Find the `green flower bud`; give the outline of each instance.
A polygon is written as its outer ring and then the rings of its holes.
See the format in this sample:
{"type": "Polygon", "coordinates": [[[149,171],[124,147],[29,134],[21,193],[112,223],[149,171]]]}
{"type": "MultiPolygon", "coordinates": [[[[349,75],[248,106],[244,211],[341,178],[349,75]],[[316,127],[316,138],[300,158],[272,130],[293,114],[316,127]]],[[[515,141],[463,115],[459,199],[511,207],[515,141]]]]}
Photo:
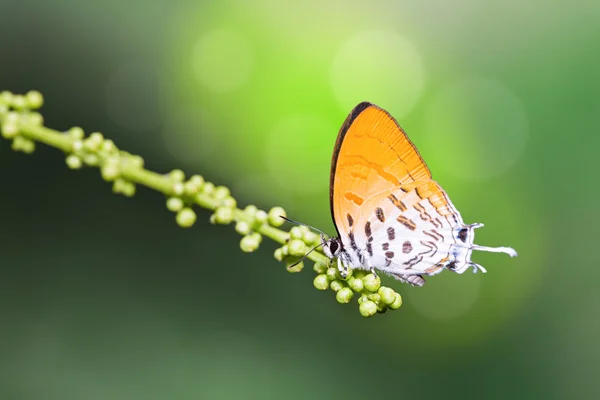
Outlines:
{"type": "Polygon", "coordinates": [[[183,208],[184,204],[183,200],[181,198],[177,197],[171,197],[167,199],[166,205],[167,209],[173,212],[177,212],[181,210],[183,208]]]}
{"type": "Polygon", "coordinates": [[[326,274],[329,279],[329,280],[333,280],[337,279],[337,268],[333,267],[331,267],[327,269],[326,274]]]}
{"type": "Polygon", "coordinates": [[[237,204],[236,200],[232,197],[228,197],[221,201],[222,206],[225,207],[232,209],[232,210],[236,208],[237,204]]]}
{"type": "Polygon", "coordinates": [[[245,221],[240,221],[235,224],[235,229],[239,234],[243,235],[246,235],[250,233],[251,229],[249,224],[245,221]]]}
{"type": "Polygon", "coordinates": [[[311,243],[315,244],[319,243],[320,239],[320,236],[310,231],[308,231],[303,233],[303,239],[307,244],[311,244],[311,243]]]}
{"type": "Polygon", "coordinates": [[[358,279],[354,277],[352,277],[352,278],[348,280],[349,287],[354,291],[357,292],[361,292],[364,288],[363,280],[362,279],[358,279]]]}
{"type": "Polygon", "coordinates": [[[372,293],[367,295],[368,299],[376,303],[379,303],[381,300],[380,295],[376,293],[372,293]]]}
{"type": "Polygon", "coordinates": [[[144,166],[144,160],[141,156],[137,155],[132,155],[131,157],[130,155],[129,161],[131,164],[132,165],[141,168],[144,166]]]}
{"type": "Polygon", "coordinates": [[[254,219],[255,217],[255,215],[258,210],[256,206],[252,205],[248,205],[244,210],[244,213],[250,217],[254,219]]]}
{"type": "Polygon", "coordinates": [[[81,140],[75,140],[77,141],[73,142],[72,149],[73,152],[77,152],[81,151],[84,147],[84,142],[81,140]]]}
{"type": "Polygon", "coordinates": [[[98,132],[93,132],[88,138],[84,140],[84,148],[85,148],[90,151],[95,152],[95,151],[99,150],[103,143],[104,138],[102,134],[98,132]]]}
{"type": "Polygon", "coordinates": [[[6,104],[0,103],[0,116],[8,113],[9,112],[9,108],[6,104]]]}
{"type": "Polygon", "coordinates": [[[27,115],[27,122],[30,124],[38,126],[43,124],[43,117],[40,113],[34,112],[32,112],[27,115]]]}
{"type": "Polygon", "coordinates": [[[301,261],[294,265],[292,265],[296,262],[289,262],[287,266],[287,271],[291,273],[296,273],[302,271],[304,267],[304,263],[305,262],[301,261]]]}
{"type": "Polygon", "coordinates": [[[371,292],[377,292],[381,284],[380,278],[374,274],[370,273],[363,278],[363,282],[365,289],[371,292]]]}
{"type": "Polygon", "coordinates": [[[327,290],[329,287],[329,282],[328,277],[324,274],[320,274],[315,277],[313,284],[317,290],[327,290]]]}
{"type": "Polygon", "coordinates": [[[98,157],[94,154],[87,154],[83,156],[83,162],[88,165],[91,166],[97,166],[99,162],[99,161],[98,157]]]}
{"type": "Polygon", "coordinates": [[[131,182],[125,181],[122,192],[126,197],[132,197],[135,195],[136,189],[136,185],[131,182]]]}
{"type": "Polygon", "coordinates": [[[20,150],[24,152],[25,153],[30,154],[34,152],[35,148],[35,142],[26,138],[21,136],[18,136],[14,139],[13,144],[15,144],[15,150],[20,150]],[[16,145],[15,142],[19,142],[16,145]]]}
{"type": "Polygon", "coordinates": [[[395,310],[400,308],[402,304],[402,298],[400,294],[396,293],[395,299],[393,303],[389,305],[389,308],[395,310]]]}
{"type": "Polygon", "coordinates": [[[184,189],[186,194],[192,196],[198,193],[199,192],[201,187],[197,185],[196,185],[190,181],[188,181],[184,183],[184,189]]]}
{"type": "Polygon", "coordinates": [[[336,292],[336,300],[340,303],[344,304],[349,303],[352,299],[354,295],[354,293],[350,288],[346,287],[345,287],[336,292]]]}
{"type": "Polygon", "coordinates": [[[394,290],[388,287],[382,286],[378,289],[378,293],[381,299],[381,302],[387,305],[391,305],[396,299],[396,294],[394,290]]]}
{"type": "Polygon", "coordinates": [[[40,92],[32,90],[27,93],[26,92],[25,98],[26,104],[27,102],[27,107],[31,109],[36,109],[40,108],[43,104],[43,97],[40,92]]]}
{"type": "Polygon", "coordinates": [[[190,227],[195,223],[196,219],[196,215],[194,211],[190,208],[187,207],[182,209],[177,213],[176,217],[176,221],[179,226],[186,228],[190,227]]]}
{"type": "Polygon", "coordinates": [[[336,279],[330,282],[330,288],[334,291],[336,292],[340,290],[344,287],[344,283],[343,285],[342,281],[336,279]]]}
{"type": "Polygon", "coordinates": [[[284,258],[284,254],[282,249],[281,248],[277,248],[274,253],[274,258],[278,261],[282,261],[284,258]]]}
{"type": "Polygon", "coordinates": [[[260,235],[254,233],[245,236],[241,239],[240,244],[242,251],[247,252],[252,252],[258,249],[260,243],[261,237],[260,235]]]}
{"type": "Polygon", "coordinates": [[[301,240],[303,236],[303,234],[301,229],[299,226],[295,226],[291,228],[290,233],[290,238],[293,239],[297,239],[301,240]]]}
{"type": "Polygon", "coordinates": [[[275,227],[278,227],[282,225],[285,221],[284,219],[279,216],[286,216],[286,214],[285,210],[281,207],[274,207],[269,210],[268,215],[268,220],[269,224],[275,227]]]}
{"type": "Polygon", "coordinates": [[[25,96],[16,94],[17,95],[13,95],[12,100],[12,107],[17,110],[23,110],[27,109],[28,105],[27,100],[26,102],[25,96]]]}
{"type": "Polygon", "coordinates": [[[22,149],[22,140],[23,138],[19,136],[18,136],[14,138],[14,139],[11,146],[12,150],[17,151],[21,151],[22,149]]]}
{"type": "Polygon", "coordinates": [[[191,184],[199,188],[200,189],[204,183],[205,182],[203,177],[199,175],[194,175],[190,177],[189,182],[191,184]]]}
{"type": "Polygon", "coordinates": [[[101,143],[101,150],[105,152],[110,153],[115,152],[117,149],[113,141],[109,139],[106,140],[101,143]]]}
{"type": "Polygon", "coordinates": [[[13,95],[11,92],[7,91],[4,91],[0,92],[0,102],[6,104],[11,104],[13,95]]]}
{"type": "Polygon", "coordinates": [[[360,304],[359,309],[360,314],[364,317],[370,317],[374,315],[377,311],[377,305],[373,302],[368,300],[360,304]]]}
{"type": "Polygon", "coordinates": [[[113,183],[112,189],[114,193],[121,193],[123,189],[125,182],[124,180],[119,178],[120,179],[116,179],[113,183]]]}
{"type": "Polygon", "coordinates": [[[15,124],[19,122],[20,117],[19,113],[12,111],[7,114],[5,118],[5,122],[11,123],[15,123],[15,124]]]}
{"type": "Polygon", "coordinates": [[[1,131],[2,135],[5,139],[13,139],[17,137],[19,132],[19,129],[17,123],[13,122],[8,122],[10,121],[6,120],[2,123],[1,131]]]}
{"type": "Polygon", "coordinates": [[[265,223],[267,221],[268,217],[266,212],[262,210],[257,210],[255,217],[256,222],[261,225],[265,223]]]}
{"type": "Polygon", "coordinates": [[[364,294],[360,296],[358,300],[359,305],[367,301],[369,301],[368,297],[364,294]]]}
{"type": "Polygon", "coordinates": [[[171,188],[172,191],[175,196],[181,196],[183,195],[185,191],[184,184],[181,182],[177,182],[173,184],[171,188]]]}
{"type": "Polygon", "coordinates": [[[69,168],[74,169],[80,169],[82,166],[82,162],[80,158],[75,155],[72,154],[66,157],[66,163],[69,168]]]}
{"type": "Polygon", "coordinates": [[[101,174],[104,180],[108,181],[112,181],[114,180],[119,176],[120,172],[118,164],[114,163],[108,163],[101,167],[101,174]]]}
{"type": "Polygon", "coordinates": [[[173,169],[169,174],[169,178],[174,181],[177,182],[183,182],[185,178],[185,175],[183,171],[179,169],[173,169]]]}
{"type": "Polygon", "coordinates": [[[319,262],[315,262],[313,269],[317,274],[322,274],[326,273],[327,269],[327,265],[325,263],[319,262]]]}
{"type": "Polygon", "coordinates": [[[233,210],[229,208],[225,207],[218,207],[215,211],[213,215],[214,215],[214,221],[219,224],[228,224],[232,222],[233,218],[233,210]]]}
{"type": "Polygon", "coordinates": [[[295,256],[303,256],[306,254],[307,250],[305,245],[303,241],[299,240],[291,240],[288,244],[288,251],[290,255],[295,256]]]}
{"type": "Polygon", "coordinates": [[[202,187],[202,192],[206,194],[211,194],[214,192],[215,188],[214,184],[210,182],[205,182],[203,186],[202,187]]]}
{"type": "Polygon", "coordinates": [[[92,132],[89,137],[89,141],[94,142],[98,145],[101,145],[104,140],[104,139],[103,135],[99,132],[92,132]]]}
{"type": "Polygon", "coordinates": [[[230,195],[230,191],[227,187],[223,186],[219,186],[217,187],[216,187],[214,192],[213,195],[216,200],[222,200],[229,196],[230,195]]]}
{"type": "Polygon", "coordinates": [[[67,132],[68,135],[77,140],[79,140],[83,139],[84,135],[84,132],[82,128],[78,127],[71,127],[67,132]]]}

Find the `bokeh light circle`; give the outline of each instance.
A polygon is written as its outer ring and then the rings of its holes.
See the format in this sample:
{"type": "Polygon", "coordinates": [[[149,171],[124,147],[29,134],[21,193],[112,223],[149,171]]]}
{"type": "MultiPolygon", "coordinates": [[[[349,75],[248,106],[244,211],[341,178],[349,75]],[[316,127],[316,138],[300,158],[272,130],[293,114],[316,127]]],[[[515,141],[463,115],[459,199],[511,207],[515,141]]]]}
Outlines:
{"type": "Polygon", "coordinates": [[[423,92],[425,76],[420,54],[416,46],[406,38],[393,31],[381,30],[361,32],[350,38],[341,46],[334,57],[331,70],[331,82],[334,94],[336,98],[344,110],[349,110],[361,101],[369,101],[390,110],[396,118],[401,118],[407,115],[413,108],[421,97],[423,92]]]}
{"type": "Polygon", "coordinates": [[[524,152],[528,138],[529,126],[525,109],[518,97],[503,84],[492,80],[477,78],[470,78],[451,83],[436,95],[429,107],[426,128],[423,133],[423,139],[430,148],[443,149],[448,161],[439,166],[452,175],[470,181],[479,181],[499,176],[510,168],[524,152]]]}
{"type": "Polygon", "coordinates": [[[198,81],[207,88],[215,92],[231,92],[241,87],[249,79],[253,64],[253,53],[250,41],[239,32],[222,29],[209,32],[202,36],[197,42],[193,51],[193,70],[198,81]]]}

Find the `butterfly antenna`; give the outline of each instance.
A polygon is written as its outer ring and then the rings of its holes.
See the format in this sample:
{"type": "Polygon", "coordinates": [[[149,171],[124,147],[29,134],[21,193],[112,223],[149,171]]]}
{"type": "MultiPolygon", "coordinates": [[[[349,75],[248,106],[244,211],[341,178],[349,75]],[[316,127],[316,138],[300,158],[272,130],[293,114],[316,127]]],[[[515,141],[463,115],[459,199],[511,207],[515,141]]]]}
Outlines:
{"type": "Polygon", "coordinates": [[[305,226],[311,229],[320,233],[328,238],[329,238],[329,235],[328,235],[322,231],[312,226],[292,220],[284,216],[282,216],[280,215],[281,218],[291,223],[301,226],[305,226]]]}
{"type": "MultiPolygon", "coordinates": [[[[299,260],[293,264],[287,267],[288,269],[292,268],[300,263],[306,259],[308,255],[324,243],[319,243],[311,249],[299,260]]],[[[284,218],[283,216],[282,218],[284,218]]]]}

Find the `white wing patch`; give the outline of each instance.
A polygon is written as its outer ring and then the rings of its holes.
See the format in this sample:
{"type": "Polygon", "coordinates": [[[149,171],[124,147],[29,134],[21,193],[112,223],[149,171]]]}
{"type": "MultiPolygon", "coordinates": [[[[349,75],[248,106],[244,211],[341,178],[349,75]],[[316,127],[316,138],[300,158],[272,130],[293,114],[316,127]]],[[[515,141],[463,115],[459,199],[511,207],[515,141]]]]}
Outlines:
{"type": "Polygon", "coordinates": [[[471,266],[475,272],[479,269],[486,273],[484,268],[470,261],[472,250],[479,250],[497,252],[504,252],[512,256],[517,255],[512,248],[492,248],[473,245],[474,229],[484,225],[480,224],[465,225],[459,213],[447,197],[450,214],[442,216],[427,198],[421,199],[415,190],[407,192],[397,188],[384,193],[379,193],[365,200],[360,209],[360,215],[355,216],[349,236],[343,239],[347,256],[346,262],[353,268],[366,269],[374,268],[390,274],[403,281],[416,280],[412,275],[435,275],[445,268],[461,274],[471,266]]]}

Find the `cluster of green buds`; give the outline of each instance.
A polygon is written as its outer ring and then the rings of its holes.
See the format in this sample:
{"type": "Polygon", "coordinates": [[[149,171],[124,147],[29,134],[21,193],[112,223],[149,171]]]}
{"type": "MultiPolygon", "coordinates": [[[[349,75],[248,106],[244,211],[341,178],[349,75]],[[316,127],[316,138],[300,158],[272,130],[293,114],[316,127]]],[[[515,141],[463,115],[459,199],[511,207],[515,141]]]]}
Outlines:
{"type": "Polygon", "coordinates": [[[24,124],[39,126],[43,124],[43,117],[36,110],[40,108],[43,104],[43,97],[38,91],[31,91],[24,95],[13,94],[7,91],[0,92],[0,132],[5,139],[12,140],[12,150],[19,151],[29,154],[34,152],[35,148],[35,142],[21,135],[21,125],[24,124]]]}
{"type": "Polygon", "coordinates": [[[66,163],[69,168],[74,169],[79,169],[85,166],[92,167],[99,167],[103,179],[108,182],[112,182],[112,188],[114,193],[122,194],[128,197],[132,197],[135,193],[136,187],[134,183],[126,177],[125,171],[132,168],[137,169],[142,168],[144,164],[144,160],[140,156],[127,153],[118,149],[112,140],[105,138],[101,132],[94,132],[86,137],[82,128],[78,127],[72,127],[65,134],[72,139],[71,151],[66,157],[66,163]]]}
{"type": "Polygon", "coordinates": [[[99,132],[94,132],[86,136],[82,128],[74,127],[65,132],[59,132],[43,126],[43,118],[36,110],[43,105],[43,97],[38,91],[31,91],[23,96],[5,91],[0,93],[0,132],[5,139],[12,140],[12,149],[32,154],[36,141],[62,150],[65,154],[67,166],[72,169],[79,169],[86,166],[99,168],[103,179],[112,183],[114,192],[130,197],[135,194],[136,184],[146,186],[167,195],[166,208],[176,214],[175,220],[178,225],[185,228],[193,226],[197,219],[193,206],[198,206],[213,211],[209,221],[214,224],[235,224],[235,229],[241,236],[240,247],[245,253],[257,250],[264,235],[284,245],[273,253],[276,260],[285,262],[287,271],[294,273],[303,271],[305,260],[311,260],[315,263],[313,268],[317,275],[314,280],[314,286],[320,290],[334,290],[338,303],[348,303],[357,296],[360,314],[366,317],[392,309],[398,309],[402,303],[402,297],[392,289],[381,285],[380,278],[373,274],[358,270],[350,271],[347,277],[342,277],[326,256],[318,248],[321,238],[305,226],[293,226],[289,232],[278,229],[285,222],[286,212],[282,207],[273,207],[267,212],[252,205],[239,209],[228,188],[208,182],[200,175],[193,175],[187,180],[183,171],[176,169],[167,174],[158,174],[144,168],[144,161],[141,157],[118,149],[112,140],[106,138],[99,132]]]}
{"type": "Polygon", "coordinates": [[[292,273],[301,272],[304,268],[304,257],[309,251],[320,243],[320,237],[305,226],[295,226],[291,228],[287,242],[281,247],[276,250],[274,254],[275,258],[279,261],[285,261],[288,272],[292,273]]]}
{"type": "Polygon", "coordinates": [[[353,299],[355,295],[358,296],[359,311],[362,316],[369,317],[377,313],[385,313],[388,309],[397,310],[402,304],[402,298],[400,294],[396,292],[391,288],[381,285],[380,277],[362,270],[350,270],[346,277],[342,277],[337,268],[318,262],[314,266],[314,271],[318,274],[313,281],[314,286],[320,290],[325,290],[330,289],[336,292],[336,300],[340,303],[348,303],[353,299]]]}
{"type": "MultiPolygon", "coordinates": [[[[370,317],[377,313],[385,313],[388,309],[397,310],[402,304],[402,296],[390,288],[382,285],[379,276],[360,270],[350,270],[347,276],[342,277],[337,269],[328,258],[321,253],[313,253],[316,260],[313,269],[317,274],[313,282],[314,286],[319,290],[326,290],[330,289],[336,293],[336,300],[340,303],[345,304],[351,302],[354,297],[358,297],[359,311],[362,316],[370,317]]],[[[304,267],[304,262],[308,253],[321,243],[321,238],[305,226],[295,226],[290,231],[289,237],[285,245],[276,250],[274,256],[278,261],[285,261],[288,271],[293,273],[301,271],[304,267]]]]}

